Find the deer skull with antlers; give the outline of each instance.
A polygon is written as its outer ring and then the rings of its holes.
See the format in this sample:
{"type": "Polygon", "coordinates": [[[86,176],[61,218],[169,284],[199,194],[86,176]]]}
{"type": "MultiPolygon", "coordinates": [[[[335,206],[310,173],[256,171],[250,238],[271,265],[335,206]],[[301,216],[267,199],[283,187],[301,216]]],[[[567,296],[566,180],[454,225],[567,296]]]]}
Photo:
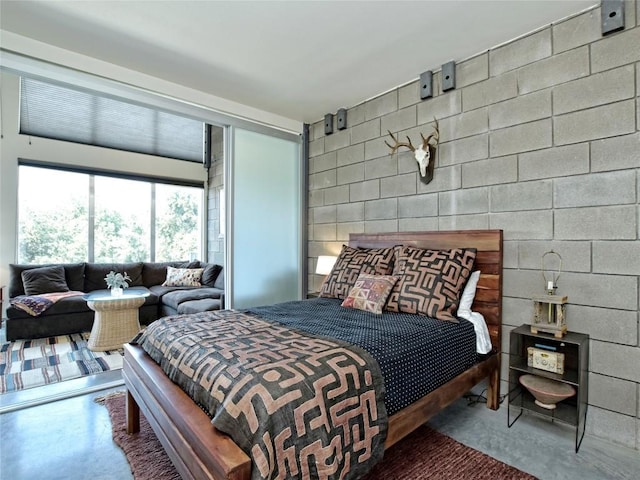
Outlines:
{"type": "Polygon", "coordinates": [[[390,154],[395,153],[398,148],[405,147],[414,153],[414,156],[419,166],[421,176],[424,177],[427,175],[427,168],[429,165],[431,158],[431,153],[430,146],[434,148],[437,146],[439,139],[439,129],[437,119],[435,122],[434,132],[426,138],[421,132],[422,143],[418,148],[414,147],[409,137],[407,136],[407,142],[401,142],[389,131],[387,131],[396,144],[391,145],[385,141],[385,143],[391,150],[390,154]]]}

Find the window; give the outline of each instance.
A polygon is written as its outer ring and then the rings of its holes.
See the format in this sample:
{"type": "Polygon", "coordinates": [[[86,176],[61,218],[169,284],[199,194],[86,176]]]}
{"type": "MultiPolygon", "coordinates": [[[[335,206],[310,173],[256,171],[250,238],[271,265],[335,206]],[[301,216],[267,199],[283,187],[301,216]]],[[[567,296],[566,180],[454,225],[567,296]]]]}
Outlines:
{"type": "Polygon", "coordinates": [[[89,194],[89,176],[77,173],[21,166],[19,170],[18,203],[19,207],[18,252],[19,263],[40,264],[58,262],[70,263],[84,261],[88,258],[89,194]]]}
{"type": "Polygon", "coordinates": [[[72,172],[20,164],[18,192],[18,262],[27,264],[68,263],[86,261],[107,262],[156,261],[187,260],[202,258],[203,188],[162,184],[150,181],[126,179],[86,173],[72,172]]]}
{"type": "Polygon", "coordinates": [[[152,184],[147,182],[100,176],[95,176],[94,237],[94,261],[103,263],[108,262],[133,262],[150,260],[150,247],[152,184]]]}
{"type": "Polygon", "coordinates": [[[179,259],[195,260],[200,252],[201,234],[202,198],[203,194],[202,189],[159,184],[156,189],[156,261],[169,261],[179,259]]]}
{"type": "Polygon", "coordinates": [[[203,162],[204,123],[193,119],[103,96],[95,92],[77,90],[29,78],[21,77],[20,133],[23,134],[148,154],[197,162],[203,162]]]}

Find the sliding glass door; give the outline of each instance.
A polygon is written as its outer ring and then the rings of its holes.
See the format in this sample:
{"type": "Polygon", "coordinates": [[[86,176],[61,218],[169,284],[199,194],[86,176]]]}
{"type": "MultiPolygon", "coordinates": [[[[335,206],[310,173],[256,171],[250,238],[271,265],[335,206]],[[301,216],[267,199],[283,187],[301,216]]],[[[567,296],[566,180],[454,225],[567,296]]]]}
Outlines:
{"type": "Polygon", "coordinates": [[[299,140],[278,137],[231,127],[228,177],[227,200],[228,225],[227,236],[228,308],[243,308],[299,299],[302,291],[302,262],[301,253],[302,243],[301,210],[302,201],[301,148],[299,140]]]}

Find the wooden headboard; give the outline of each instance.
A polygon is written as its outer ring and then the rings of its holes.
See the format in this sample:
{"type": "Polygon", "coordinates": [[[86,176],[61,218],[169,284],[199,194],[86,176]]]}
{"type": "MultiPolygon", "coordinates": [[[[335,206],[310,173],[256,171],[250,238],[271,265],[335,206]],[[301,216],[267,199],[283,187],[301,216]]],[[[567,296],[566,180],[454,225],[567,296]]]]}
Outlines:
{"type": "Polygon", "coordinates": [[[503,238],[503,230],[457,230],[451,231],[417,232],[396,232],[369,234],[350,234],[349,245],[353,247],[375,248],[388,247],[396,245],[409,245],[428,249],[476,248],[477,254],[474,270],[480,270],[481,274],[472,309],[484,315],[489,331],[493,347],[495,352],[501,352],[502,307],[503,238]]]}

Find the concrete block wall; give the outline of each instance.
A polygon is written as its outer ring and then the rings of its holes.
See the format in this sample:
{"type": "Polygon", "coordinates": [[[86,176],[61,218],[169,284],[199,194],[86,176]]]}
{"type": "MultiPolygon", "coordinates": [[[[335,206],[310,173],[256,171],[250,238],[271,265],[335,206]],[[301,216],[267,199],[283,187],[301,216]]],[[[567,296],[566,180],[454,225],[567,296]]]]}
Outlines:
{"type": "MultiPolygon", "coordinates": [[[[502,388],[506,392],[509,330],[530,321],[533,310],[531,295],[545,293],[539,265],[544,252],[552,249],[563,256],[563,268],[558,293],[568,295],[567,323],[571,330],[590,334],[589,401],[587,432],[640,450],[640,349],[639,336],[640,251],[640,3],[626,1],[626,30],[602,37],[600,27],[600,7],[572,17],[456,64],[457,88],[442,94],[440,72],[434,74],[435,97],[420,101],[418,80],[348,109],[347,129],[325,136],[322,118],[311,127],[309,174],[309,291],[318,291],[323,278],[313,274],[318,254],[337,254],[351,232],[364,232],[498,228],[504,230],[504,311],[502,388]],[[434,117],[439,120],[440,138],[433,181],[426,186],[418,179],[417,165],[409,152],[389,156],[386,130],[419,140],[419,132],[430,134],[434,117]]],[[[434,67],[416,64],[416,73],[434,67]]]]}

